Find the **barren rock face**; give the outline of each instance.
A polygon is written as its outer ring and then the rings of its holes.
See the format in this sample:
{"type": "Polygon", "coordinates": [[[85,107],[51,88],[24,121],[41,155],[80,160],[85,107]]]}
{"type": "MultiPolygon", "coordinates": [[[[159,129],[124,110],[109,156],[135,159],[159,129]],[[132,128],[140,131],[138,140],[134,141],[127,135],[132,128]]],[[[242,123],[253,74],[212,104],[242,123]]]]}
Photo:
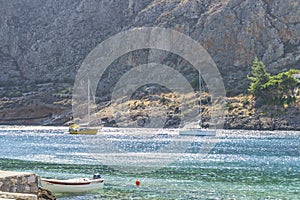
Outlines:
{"type": "MultiPolygon", "coordinates": [[[[228,94],[236,94],[245,92],[248,85],[247,77],[253,59],[256,55],[265,62],[268,71],[275,73],[291,68],[300,69],[300,0],[171,0],[148,0],[144,1],[134,0],[124,0],[120,1],[114,0],[93,1],[80,0],[48,1],[36,0],[18,0],[14,1],[0,1],[0,85],[41,82],[62,81],[73,82],[77,71],[83,60],[93,48],[103,41],[116,33],[136,27],[149,26],[155,26],[172,28],[188,35],[202,44],[210,54],[216,63],[223,77],[228,94]]],[[[170,63],[178,68],[187,65],[187,62],[162,51],[162,56],[156,55],[156,62],[170,63]]],[[[131,65],[133,56],[138,60],[144,60],[145,52],[135,55],[131,54],[124,58],[117,61],[114,65],[121,68],[124,64],[131,65]]],[[[118,70],[114,70],[113,76],[119,77],[118,70]]],[[[124,74],[124,69],[119,71],[124,74]]]]}

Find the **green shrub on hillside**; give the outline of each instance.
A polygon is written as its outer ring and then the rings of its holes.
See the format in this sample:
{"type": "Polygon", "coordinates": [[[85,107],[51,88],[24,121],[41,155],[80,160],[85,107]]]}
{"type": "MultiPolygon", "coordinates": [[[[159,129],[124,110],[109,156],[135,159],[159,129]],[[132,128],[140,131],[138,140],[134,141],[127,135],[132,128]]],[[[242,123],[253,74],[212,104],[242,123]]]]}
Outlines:
{"type": "Polygon", "coordinates": [[[263,85],[267,83],[270,79],[270,75],[271,74],[267,73],[266,68],[263,62],[258,60],[258,58],[256,57],[253,62],[252,67],[251,76],[248,77],[251,81],[249,88],[249,92],[256,97],[262,97],[264,98],[265,96],[262,89],[263,89],[263,85]]]}
{"type": "Polygon", "coordinates": [[[255,58],[252,65],[252,70],[251,75],[249,78],[251,81],[249,88],[249,92],[257,99],[261,99],[264,102],[270,104],[283,106],[288,105],[295,103],[296,99],[295,94],[295,90],[300,82],[292,74],[300,74],[300,70],[292,69],[286,72],[281,72],[276,75],[272,76],[267,72],[265,66],[262,61],[259,61],[255,58]]]}

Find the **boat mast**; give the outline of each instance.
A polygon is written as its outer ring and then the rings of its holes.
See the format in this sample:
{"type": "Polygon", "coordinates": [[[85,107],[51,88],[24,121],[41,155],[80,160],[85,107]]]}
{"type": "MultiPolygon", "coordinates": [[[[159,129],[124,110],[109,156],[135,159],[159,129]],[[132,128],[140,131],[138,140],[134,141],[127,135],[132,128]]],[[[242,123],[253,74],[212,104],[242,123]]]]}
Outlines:
{"type": "Polygon", "coordinates": [[[90,124],[90,81],[88,77],[88,128],[90,124]]]}
{"type": "Polygon", "coordinates": [[[200,93],[199,98],[200,98],[199,103],[199,113],[200,117],[199,122],[200,128],[202,125],[202,118],[201,120],[202,116],[202,83],[201,74],[199,70],[199,91],[200,93]]]}

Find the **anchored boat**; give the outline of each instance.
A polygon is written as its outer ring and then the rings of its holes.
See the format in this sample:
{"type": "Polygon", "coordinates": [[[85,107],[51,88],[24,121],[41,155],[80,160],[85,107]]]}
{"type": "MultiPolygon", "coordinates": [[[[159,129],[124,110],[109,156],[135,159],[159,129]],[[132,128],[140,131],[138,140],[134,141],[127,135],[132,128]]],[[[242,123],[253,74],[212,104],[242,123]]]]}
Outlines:
{"type": "Polygon", "coordinates": [[[201,100],[202,94],[202,81],[200,71],[199,73],[199,91],[200,95],[199,102],[199,113],[200,117],[198,121],[186,125],[180,130],[179,131],[179,135],[184,136],[214,136],[216,135],[216,131],[211,129],[206,129],[202,128],[202,121],[201,117],[202,113],[202,104],[201,100]]]}
{"type": "Polygon", "coordinates": [[[193,127],[194,126],[185,127],[179,131],[179,135],[184,136],[216,136],[216,131],[208,129],[205,129],[199,126],[200,125],[196,125],[193,127]]]}
{"type": "Polygon", "coordinates": [[[88,123],[84,125],[80,125],[73,123],[69,126],[69,133],[72,134],[97,134],[98,130],[99,129],[94,128],[90,128],[90,114],[91,116],[90,109],[90,83],[88,79],[88,89],[87,87],[88,93],[88,107],[87,109],[88,123]]]}
{"type": "Polygon", "coordinates": [[[102,179],[100,175],[96,174],[97,175],[94,175],[93,179],[85,178],[79,178],[64,180],[52,179],[40,178],[41,186],[44,188],[54,193],[79,193],[86,192],[94,190],[102,189],[104,185],[104,179],[102,179]]]}
{"type": "Polygon", "coordinates": [[[87,126],[85,127],[83,127],[77,124],[71,124],[69,127],[69,133],[72,134],[89,134],[93,135],[97,134],[98,130],[99,129],[93,128],[91,128],[87,126]]]}

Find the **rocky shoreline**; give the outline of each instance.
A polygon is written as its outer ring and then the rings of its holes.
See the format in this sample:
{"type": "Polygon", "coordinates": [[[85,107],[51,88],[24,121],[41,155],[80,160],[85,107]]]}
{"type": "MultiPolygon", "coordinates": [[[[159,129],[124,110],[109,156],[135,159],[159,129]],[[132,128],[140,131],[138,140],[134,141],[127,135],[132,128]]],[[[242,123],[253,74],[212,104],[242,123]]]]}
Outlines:
{"type": "MultiPolygon", "coordinates": [[[[0,99],[0,125],[36,125],[57,126],[68,125],[72,118],[71,95],[54,94],[47,90],[45,91],[24,96],[11,98],[5,97],[0,99]]],[[[164,112],[166,112],[166,122],[162,125],[166,128],[176,128],[180,127],[182,115],[180,111],[180,97],[176,99],[174,94],[145,95],[144,97],[126,101],[122,100],[115,103],[100,103],[93,117],[100,119],[104,126],[112,127],[122,123],[131,126],[146,127],[151,125],[151,117],[158,117],[163,115],[160,110],[153,112],[153,107],[163,107],[164,112]]],[[[266,105],[259,108],[255,108],[255,100],[248,96],[244,95],[233,97],[227,97],[226,102],[224,124],[223,129],[230,129],[261,130],[291,130],[300,131],[300,98],[298,97],[296,104],[289,107],[281,108],[266,105]]],[[[207,94],[202,97],[203,106],[202,111],[202,118],[205,126],[209,126],[210,114],[209,95],[207,94]]],[[[193,105],[197,104],[197,98],[187,95],[185,100],[189,102],[193,105]]],[[[195,108],[189,112],[194,112],[195,108]]],[[[193,115],[194,118],[199,116],[193,115]]]]}
{"type": "Polygon", "coordinates": [[[289,130],[300,131],[300,100],[298,96],[296,103],[288,107],[277,107],[273,105],[264,105],[256,108],[255,104],[255,100],[250,98],[247,96],[239,96],[241,97],[228,98],[227,102],[227,112],[224,125],[224,129],[234,129],[257,130],[289,130]]]}

